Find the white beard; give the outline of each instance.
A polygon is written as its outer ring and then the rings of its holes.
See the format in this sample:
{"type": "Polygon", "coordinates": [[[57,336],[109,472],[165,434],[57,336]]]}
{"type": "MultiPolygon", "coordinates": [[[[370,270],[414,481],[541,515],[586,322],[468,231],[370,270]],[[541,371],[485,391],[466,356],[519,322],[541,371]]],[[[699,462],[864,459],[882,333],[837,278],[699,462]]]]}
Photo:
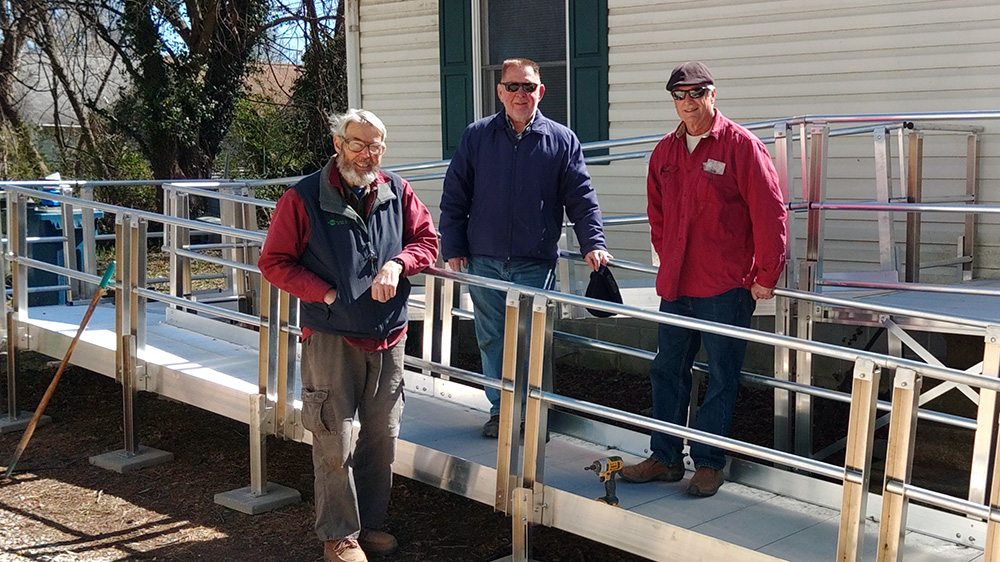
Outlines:
{"type": "Polygon", "coordinates": [[[379,168],[376,166],[371,170],[363,174],[359,174],[350,163],[346,161],[342,155],[338,154],[336,160],[338,170],[343,178],[352,186],[359,187],[366,187],[373,183],[378,175],[379,168]]]}

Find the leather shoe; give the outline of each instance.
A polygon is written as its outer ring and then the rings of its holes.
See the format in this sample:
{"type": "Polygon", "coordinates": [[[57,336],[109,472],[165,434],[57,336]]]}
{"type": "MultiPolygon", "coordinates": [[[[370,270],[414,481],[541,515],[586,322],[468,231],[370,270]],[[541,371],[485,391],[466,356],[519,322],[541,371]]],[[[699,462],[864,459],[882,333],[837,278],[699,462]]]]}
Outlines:
{"type": "Polygon", "coordinates": [[[358,538],[358,542],[366,554],[382,556],[391,554],[397,550],[398,546],[397,540],[390,534],[381,530],[369,529],[362,529],[358,538]]]}
{"type": "Polygon", "coordinates": [[[324,548],[324,557],[327,562],[368,562],[367,557],[356,539],[350,538],[345,538],[337,540],[331,540],[325,541],[324,548]]]}
{"type": "Polygon", "coordinates": [[[624,481],[634,483],[643,483],[655,480],[670,482],[676,482],[684,478],[685,470],[682,462],[672,465],[664,464],[652,458],[648,458],[640,463],[624,467],[619,473],[620,476],[624,481]]]}
{"type": "Polygon", "coordinates": [[[715,495],[724,481],[722,470],[718,470],[707,467],[698,467],[695,473],[692,477],[686,492],[692,496],[703,497],[709,497],[715,495]]]}
{"type": "Polygon", "coordinates": [[[498,415],[492,415],[488,421],[484,425],[482,431],[482,436],[489,438],[498,438],[500,422],[500,416],[498,415]]]}

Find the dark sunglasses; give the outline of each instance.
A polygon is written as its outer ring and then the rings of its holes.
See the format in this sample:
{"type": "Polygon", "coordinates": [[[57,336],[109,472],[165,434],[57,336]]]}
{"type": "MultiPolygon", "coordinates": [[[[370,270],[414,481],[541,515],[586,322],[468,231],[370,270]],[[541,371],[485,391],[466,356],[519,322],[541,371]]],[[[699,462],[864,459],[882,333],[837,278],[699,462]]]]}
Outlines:
{"type": "Polygon", "coordinates": [[[708,91],[714,90],[714,86],[710,85],[706,85],[688,90],[674,90],[670,91],[672,98],[677,101],[683,101],[687,95],[688,96],[693,99],[698,99],[704,96],[708,91]]]}
{"type": "Polygon", "coordinates": [[[517,82],[502,82],[501,85],[503,85],[507,92],[511,92],[512,93],[517,92],[519,88],[528,93],[533,93],[537,88],[540,84],[528,82],[519,83],[517,82]]]}

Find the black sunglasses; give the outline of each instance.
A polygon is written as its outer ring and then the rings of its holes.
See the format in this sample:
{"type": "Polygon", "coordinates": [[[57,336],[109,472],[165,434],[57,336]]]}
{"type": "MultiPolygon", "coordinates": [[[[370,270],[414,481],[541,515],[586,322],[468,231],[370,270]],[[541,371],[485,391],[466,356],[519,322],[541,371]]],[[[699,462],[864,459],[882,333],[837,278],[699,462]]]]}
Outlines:
{"type": "Polygon", "coordinates": [[[686,95],[693,99],[698,99],[704,96],[708,91],[714,90],[714,86],[710,85],[698,87],[689,90],[671,90],[670,93],[673,99],[677,101],[683,101],[686,95]]]}
{"type": "Polygon", "coordinates": [[[503,85],[507,92],[511,92],[512,93],[517,92],[519,88],[528,93],[533,93],[537,88],[540,84],[528,82],[524,82],[520,83],[516,82],[502,82],[501,85],[503,85]]]}

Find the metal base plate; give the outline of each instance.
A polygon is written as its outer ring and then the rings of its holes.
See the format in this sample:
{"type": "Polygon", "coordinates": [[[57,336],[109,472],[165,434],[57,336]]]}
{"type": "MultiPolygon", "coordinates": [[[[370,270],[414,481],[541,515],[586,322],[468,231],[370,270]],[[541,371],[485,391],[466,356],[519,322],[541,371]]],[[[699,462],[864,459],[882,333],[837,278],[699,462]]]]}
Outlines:
{"type": "Polygon", "coordinates": [[[139,445],[135,454],[129,455],[124,449],[110,452],[90,457],[89,462],[93,465],[123,474],[139,470],[148,467],[172,461],[174,457],[173,453],[139,445]]]}
{"type": "MultiPolygon", "coordinates": [[[[21,411],[17,417],[12,418],[5,414],[0,417],[0,434],[19,432],[24,430],[30,422],[34,414],[31,412],[21,411]]],[[[51,423],[51,417],[46,415],[42,415],[36,427],[40,427],[51,423]]]]}
{"type": "Polygon", "coordinates": [[[245,487],[221,493],[216,494],[214,498],[215,503],[246,514],[254,515],[270,511],[300,502],[301,498],[299,491],[291,488],[268,482],[266,486],[266,493],[257,497],[253,494],[250,487],[245,487]]]}

